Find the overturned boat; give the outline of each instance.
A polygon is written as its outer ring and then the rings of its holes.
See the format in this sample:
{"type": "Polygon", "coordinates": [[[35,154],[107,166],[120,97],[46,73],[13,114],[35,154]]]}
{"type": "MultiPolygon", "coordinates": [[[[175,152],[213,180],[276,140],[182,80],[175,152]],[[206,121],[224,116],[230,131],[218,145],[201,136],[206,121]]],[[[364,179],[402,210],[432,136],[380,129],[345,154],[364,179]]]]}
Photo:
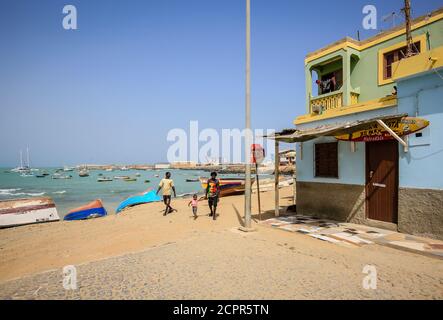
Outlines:
{"type": "Polygon", "coordinates": [[[0,227],[9,227],[37,223],[57,221],[61,220],[60,219],[55,204],[51,198],[43,197],[37,198],[15,199],[0,201],[0,227]]]}
{"type": "Polygon", "coordinates": [[[81,220],[94,218],[101,217],[107,215],[107,212],[102,203],[100,199],[97,199],[86,205],[77,208],[70,211],[64,218],[64,220],[68,221],[77,220],[81,220]]]}
{"type": "Polygon", "coordinates": [[[161,197],[157,195],[155,190],[152,190],[141,194],[130,197],[125,200],[121,203],[120,204],[116,210],[116,213],[120,213],[123,209],[137,205],[147,203],[161,201],[161,197]]]}

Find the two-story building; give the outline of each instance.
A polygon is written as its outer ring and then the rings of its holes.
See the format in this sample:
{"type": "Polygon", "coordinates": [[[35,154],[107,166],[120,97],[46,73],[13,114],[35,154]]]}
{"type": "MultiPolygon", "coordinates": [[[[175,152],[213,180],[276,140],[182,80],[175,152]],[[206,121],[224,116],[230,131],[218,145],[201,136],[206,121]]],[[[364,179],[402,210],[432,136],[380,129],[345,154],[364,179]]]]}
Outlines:
{"type": "Polygon", "coordinates": [[[362,41],[346,38],[307,55],[305,62],[306,92],[306,114],[298,117],[294,121],[296,128],[277,133],[274,138],[278,141],[296,142],[297,166],[296,199],[297,213],[389,228],[412,234],[443,238],[443,7],[431,14],[413,20],[411,24],[413,57],[406,57],[407,46],[405,26],[401,26],[362,41]]]}

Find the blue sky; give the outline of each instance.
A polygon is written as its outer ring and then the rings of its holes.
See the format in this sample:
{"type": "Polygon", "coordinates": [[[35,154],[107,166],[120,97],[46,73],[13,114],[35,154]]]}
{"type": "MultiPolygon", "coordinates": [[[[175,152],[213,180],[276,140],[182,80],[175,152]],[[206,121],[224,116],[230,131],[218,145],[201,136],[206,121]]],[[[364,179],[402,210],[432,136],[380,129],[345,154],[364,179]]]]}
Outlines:
{"type": "MultiPolygon", "coordinates": [[[[177,0],[113,1],[87,0],[41,1],[1,0],[0,5],[0,38],[2,43],[0,53],[0,166],[15,166],[18,161],[18,152],[29,144],[33,165],[40,166],[85,163],[152,163],[166,160],[166,152],[170,144],[165,139],[171,128],[189,128],[189,120],[198,120],[200,128],[242,128],[244,124],[245,0],[177,0]],[[62,29],[63,7],[66,3],[75,5],[78,12],[78,31],[62,29]]],[[[403,0],[378,1],[343,0],[329,1],[251,0],[252,58],[252,127],[282,129],[290,126],[295,116],[304,113],[304,58],[306,54],[347,35],[355,38],[358,29],[363,39],[378,32],[362,30],[362,7],[368,3],[377,6],[379,18],[402,7],[403,0]]],[[[414,18],[442,6],[442,0],[412,1],[414,18]]],[[[379,22],[379,28],[387,29],[391,25],[379,22]]]]}

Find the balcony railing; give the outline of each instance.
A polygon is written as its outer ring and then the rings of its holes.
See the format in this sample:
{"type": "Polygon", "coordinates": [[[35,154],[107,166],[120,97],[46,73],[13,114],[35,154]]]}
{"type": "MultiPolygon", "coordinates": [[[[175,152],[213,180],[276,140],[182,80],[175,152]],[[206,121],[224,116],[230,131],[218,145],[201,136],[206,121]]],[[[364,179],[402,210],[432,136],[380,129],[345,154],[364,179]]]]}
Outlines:
{"type": "Polygon", "coordinates": [[[355,92],[351,92],[351,96],[350,94],[351,100],[351,105],[358,104],[359,102],[359,93],[355,92]]]}
{"type": "MultiPolygon", "coordinates": [[[[326,113],[332,110],[339,109],[344,107],[343,102],[343,93],[338,91],[326,94],[325,94],[311,99],[310,104],[311,108],[311,113],[317,114],[321,114],[326,113]]],[[[359,93],[351,92],[350,97],[350,105],[358,104],[359,100],[359,93]]]]}
{"type": "Polygon", "coordinates": [[[334,92],[326,94],[313,98],[311,98],[310,107],[311,105],[311,113],[316,113],[321,114],[325,112],[327,112],[331,110],[341,108],[343,104],[343,96],[342,92],[334,92]]]}

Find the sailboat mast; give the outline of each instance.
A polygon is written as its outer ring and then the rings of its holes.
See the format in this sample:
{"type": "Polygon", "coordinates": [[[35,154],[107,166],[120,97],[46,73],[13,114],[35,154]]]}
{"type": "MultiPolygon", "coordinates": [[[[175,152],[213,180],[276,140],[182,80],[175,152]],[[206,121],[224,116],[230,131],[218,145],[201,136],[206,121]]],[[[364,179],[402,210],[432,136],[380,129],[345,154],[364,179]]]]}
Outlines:
{"type": "Polygon", "coordinates": [[[20,150],[20,168],[23,168],[23,159],[22,150],[20,150]]]}
{"type": "Polygon", "coordinates": [[[29,147],[27,147],[27,167],[30,168],[30,162],[29,151],[29,147]]]}

